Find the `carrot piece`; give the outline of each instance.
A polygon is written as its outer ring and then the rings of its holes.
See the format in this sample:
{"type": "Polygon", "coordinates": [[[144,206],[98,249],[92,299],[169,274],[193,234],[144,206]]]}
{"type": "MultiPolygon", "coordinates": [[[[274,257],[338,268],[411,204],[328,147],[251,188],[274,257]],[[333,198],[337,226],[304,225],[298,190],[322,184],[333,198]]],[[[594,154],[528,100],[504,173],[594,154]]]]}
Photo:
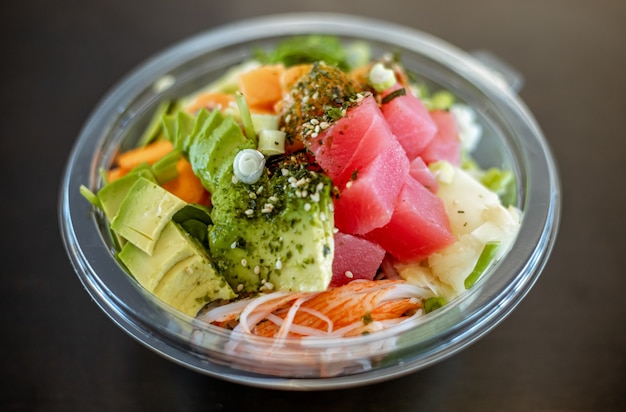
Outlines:
{"type": "Polygon", "coordinates": [[[298,64],[285,69],[280,78],[280,82],[283,92],[288,91],[297,81],[301,77],[305,74],[309,73],[314,65],[310,64],[298,64]]]}
{"type": "Polygon", "coordinates": [[[280,81],[281,76],[284,71],[284,67],[281,63],[276,65],[264,65],[244,73],[239,76],[239,82],[240,90],[243,94],[247,103],[251,110],[262,110],[273,111],[274,106],[282,97],[282,89],[280,81]]]}
{"type": "Polygon", "coordinates": [[[122,177],[128,173],[128,170],[117,167],[112,169],[107,172],[107,182],[111,182],[118,179],[122,177]]]}
{"type": "Polygon", "coordinates": [[[207,198],[207,194],[205,189],[202,185],[200,179],[195,175],[189,162],[185,158],[181,158],[176,165],[178,173],[178,176],[172,180],[163,184],[163,188],[183,200],[189,203],[202,204],[206,204],[207,198]]]}
{"type": "Polygon", "coordinates": [[[354,69],[350,72],[350,77],[354,80],[359,84],[364,85],[369,85],[369,73],[373,64],[366,64],[368,65],[361,66],[354,69]]]}
{"type": "Polygon", "coordinates": [[[167,154],[173,150],[173,145],[170,141],[162,139],[164,140],[158,140],[145,146],[132,149],[118,155],[117,162],[119,168],[129,171],[140,164],[145,162],[151,164],[153,164],[167,154]]]}
{"type": "Polygon", "coordinates": [[[230,94],[218,92],[210,92],[206,93],[202,93],[197,96],[195,101],[189,106],[185,109],[190,113],[194,113],[203,108],[205,108],[210,111],[214,109],[222,110],[229,107],[235,100],[234,96],[230,94]]]}

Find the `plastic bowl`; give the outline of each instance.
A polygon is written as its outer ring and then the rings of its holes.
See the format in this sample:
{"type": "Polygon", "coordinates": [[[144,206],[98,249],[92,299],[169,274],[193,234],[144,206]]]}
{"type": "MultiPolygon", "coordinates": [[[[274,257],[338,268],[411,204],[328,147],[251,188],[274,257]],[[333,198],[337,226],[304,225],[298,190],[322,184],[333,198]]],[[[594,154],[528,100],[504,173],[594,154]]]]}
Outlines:
{"type": "Polygon", "coordinates": [[[554,160],[538,126],[505,77],[498,75],[474,57],[428,34],[384,22],[337,14],[288,14],[253,19],[229,25],[198,35],[168,49],[147,61],[122,80],[101,102],[87,121],[72,151],[62,183],[60,198],[60,226],[66,249],[80,280],[93,299],[114,322],[135,339],[166,358],[191,369],[217,378],[253,386],[278,389],[307,390],[344,388],[378,382],[419,370],[453,355],[486,334],[511,312],[534,284],[545,264],[555,241],[560,213],[559,183],[554,160]],[[405,65],[434,84],[450,90],[476,110],[485,132],[475,155],[482,167],[496,166],[511,169],[517,177],[517,206],[523,213],[521,228],[512,250],[470,290],[441,309],[399,327],[354,338],[292,341],[277,344],[274,340],[234,337],[228,331],[196,324],[193,319],[160,302],[135,282],[115,261],[112,241],[106,222],[79,193],[81,183],[95,190],[100,184],[98,169],[109,166],[119,149],[132,147],[160,100],[184,95],[219,77],[227,68],[248,58],[256,47],[267,47],[293,34],[331,33],[346,41],[362,40],[372,44],[374,56],[386,51],[399,52],[405,65]],[[165,76],[171,81],[168,88],[157,87],[165,76]]]}

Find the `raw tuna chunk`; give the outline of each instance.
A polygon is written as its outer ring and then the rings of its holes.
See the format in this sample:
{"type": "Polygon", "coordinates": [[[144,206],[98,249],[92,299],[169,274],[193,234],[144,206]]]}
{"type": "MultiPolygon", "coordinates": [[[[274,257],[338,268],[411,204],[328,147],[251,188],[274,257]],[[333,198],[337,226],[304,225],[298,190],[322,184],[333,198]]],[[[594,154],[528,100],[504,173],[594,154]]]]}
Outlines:
{"type": "Polygon", "coordinates": [[[438,184],[436,178],[425,163],[419,155],[418,157],[411,161],[410,166],[409,172],[410,176],[420,183],[429,190],[434,193],[436,193],[438,189],[438,184]]]}
{"type": "Polygon", "coordinates": [[[341,286],[355,279],[364,279],[373,280],[382,261],[385,256],[385,250],[375,243],[359,237],[339,232],[334,235],[335,247],[333,265],[332,264],[333,276],[330,285],[332,287],[341,286]]]}
{"type": "Polygon", "coordinates": [[[398,195],[408,174],[409,162],[403,149],[395,139],[389,147],[355,175],[355,179],[348,182],[345,187],[340,188],[340,193],[334,204],[335,212],[335,224],[342,232],[350,234],[363,234],[387,224],[390,220],[398,199],[398,195]]]}
{"type": "Polygon", "coordinates": [[[384,119],[375,99],[370,95],[362,100],[359,105],[351,108],[347,111],[346,115],[328,128],[320,131],[317,137],[313,138],[309,137],[306,141],[307,146],[315,156],[316,161],[334,181],[343,171],[354,155],[363,137],[372,124],[377,124],[384,119]]]}
{"type": "Polygon", "coordinates": [[[348,181],[353,180],[378,156],[393,147],[397,147],[399,143],[395,137],[391,132],[389,126],[381,114],[380,116],[375,116],[370,126],[363,135],[352,157],[346,164],[342,172],[332,179],[334,184],[341,188],[345,186],[348,181]]]}
{"type": "Polygon", "coordinates": [[[420,155],[426,164],[441,160],[445,160],[458,167],[461,163],[461,142],[459,137],[458,128],[454,115],[450,112],[442,110],[434,110],[429,114],[437,126],[437,132],[434,138],[426,148],[422,151],[420,155]]]}
{"type": "MultiPolygon", "coordinates": [[[[405,94],[394,98],[387,103],[383,103],[381,109],[384,116],[391,128],[392,133],[395,135],[406,152],[409,160],[413,160],[433,139],[436,133],[437,127],[424,105],[417,97],[412,94],[408,88],[405,88],[405,94]]],[[[383,98],[392,92],[401,88],[399,84],[382,93],[383,98]]]]}
{"type": "Polygon", "coordinates": [[[407,176],[399,195],[399,199],[389,223],[364,235],[364,237],[377,243],[398,260],[404,262],[420,260],[441,249],[453,243],[455,239],[451,231],[450,224],[443,203],[439,198],[410,176],[407,176]]]}

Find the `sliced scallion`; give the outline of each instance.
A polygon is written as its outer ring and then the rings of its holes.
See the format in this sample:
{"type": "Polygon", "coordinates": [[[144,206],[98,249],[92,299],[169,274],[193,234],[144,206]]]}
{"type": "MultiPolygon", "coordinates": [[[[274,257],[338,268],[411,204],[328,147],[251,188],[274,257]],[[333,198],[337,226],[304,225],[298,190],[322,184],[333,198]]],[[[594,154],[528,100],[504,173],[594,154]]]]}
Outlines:
{"type": "Polygon", "coordinates": [[[395,90],[384,97],[381,101],[382,104],[387,104],[397,97],[404,96],[406,95],[406,90],[405,88],[401,88],[396,90],[395,90]]]}
{"type": "Polygon", "coordinates": [[[258,138],[259,136],[258,150],[262,153],[267,156],[271,156],[285,153],[285,143],[286,133],[282,131],[278,130],[260,130],[258,138]]]}
{"type": "Polygon", "coordinates": [[[382,63],[376,63],[371,68],[368,76],[368,80],[371,86],[378,92],[382,92],[390,88],[396,83],[396,79],[394,71],[385,67],[382,63]]]}
{"type": "Polygon", "coordinates": [[[491,241],[486,243],[480,255],[472,272],[465,278],[464,285],[466,289],[470,289],[485,271],[494,259],[497,250],[500,244],[500,241],[491,241]]]}
{"type": "Polygon", "coordinates": [[[426,299],[424,303],[424,309],[425,313],[429,313],[445,305],[447,303],[446,302],[445,298],[441,297],[432,297],[427,299],[426,299]]]}
{"type": "Polygon", "coordinates": [[[259,134],[261,130],[278,130],[279,126],[279,119],[278,115],[271,114],[251,113],[251,120],[255,131],[259,134]]]}
{"type": "Polygon", "coordinates": [[[442,110],[449,110],[455,101],[455,96],[447,90],[441,90],[434,93],[430,98],[431,109],[442,110]]]}
{"type": "Polygon", "coordinates": [[[239,90],[235,95],[236,102],[239,110],[245,133],[247,138],[256,141],[256,135],[251,116],[247,103],[242,93],[239,90]]]}
{"type": "Polygon", "coordinates": [[[79,189],[81,195],[94,206],[101,209],[101,205],[100,201],[95,193],[93,192],[85,186],[81,185],[79,189]]]}

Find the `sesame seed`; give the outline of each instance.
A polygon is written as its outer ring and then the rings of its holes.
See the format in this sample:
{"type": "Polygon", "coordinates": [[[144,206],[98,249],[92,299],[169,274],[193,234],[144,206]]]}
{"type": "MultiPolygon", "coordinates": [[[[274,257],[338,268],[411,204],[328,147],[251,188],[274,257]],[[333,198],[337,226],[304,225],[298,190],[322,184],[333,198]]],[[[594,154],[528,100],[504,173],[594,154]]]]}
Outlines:
{"type": "Polygon", "coordinates": [[[264,285],[265,289],[269,290],[273,290],[274,289],[274,285],[270,282],[266,282],[264,285]]]}
{"type": "Polygon", "coordinates": [[[321,221],[326,221],[326,216],[324,212],[320,212],[320,215],[319,216],[321,221]]]}
{"type": "Polygon", "coordinates": [[[239,182],[238,178],[234,175],[233,175],[231,180],[233,184],[237,184],[239,182]]]}
{"type": "Polygon", "coordinates": [[[350,182],[347,182],[346,187],[346,189],[349,189],[352,185],[353,184],[352,181],[348,181],[350,182]]]}
{"type": "Polygon", "coordinates": [[[243,290],[244,286],[243,284],[238,284],[237,287],[237,291],[240,292],[243,290]]]}
{"type": "Polygon", "coordinates": [[[323,130],[327,129],[330,125],[329,123],[324,121],[325,122],[321,122],[319,126],[323,130]]]}
{"type": "Polygon", "coordinates": [[[252,199],[257,199],[257,195],[253,192],[251,192],[250,194],[249,192],[249,197],[252,199]]]}
{"type": "Polygon", "coordinates": [[[263,192],[263,186],[261,186],[257,189],[256,194],[259,195],[263,192]]]}
{"type": "Polygon", "coordinates": [[[309,203],[305,203],[304,206],[304,210],[308,212],[309,211],[311,210],[311,204],[309,203]]]}
{"type": "Polygon", "coordinates": [[[319,202],[320,198],[320,197],[319,193],[313,193],[310,195],[310,199],[314,202],[319,202]]]}
{"type": "Polygon", "coordinates": [[[314,118],[310,120],[310,123],[313,125],[317,125],[319,124],[319,120],[318,120],[314,118]]]}
{"type": "Polygon", "coordinates": [[[332,203],[331,202],[328,206],[328,208],[330,212],[334,212],[334,204],[332,203]]]}
{"type": "Polygon", "coordinates": [[[245,258],[240,260],[242,261],[240,262],[243,267],[246,267],[247,265],[247,261],[245,258]]]}
{"type": "Polygon", "coordinates": [[[237,243],[235,240],[232,244],[231,242],[230,248],[231,246],[231,249],[235,249],[237,247],[237,243]]]}
{"type": "Polygon", "coordinates": [[[258,275],[260,272],[260,266],[258,265],[257,264],[254,268],[254,273],[258,275]]]}
{"type": "Polygon", "coordinates": [[[279,259],[276,261],[275,268],[280,270],[281,268],[282,270],[282,261],[279,259]]]}
{"type": "Polygon", "coordinates": [[[319,133],[320,131],[320,126],[318,125],[316,125],[314,129],[315,134],[316,133],[319,133]]]}
{"type": "Polygon", "coordinates": [[[304,191],[303,189],[301,193],[303,198],[306,198],[308,195],[308,191],[305,189],[304,191]]]}
{"type": "Polygon", "coordinates": [[[283,168],[282,167],[281,172],[283,176],[287,176],[289,174],[289,170],[285,168],[283,168]]]}
{"type": "Polygon", "coordinates": [[[246,209],[244,213],[248,216],[252,216],[254,212],[252,209],[246,209]]]}
{"type": "Polygon", "coordinates": [[[346,277],[352,279],[354,276],[352,272],[351,271],[347,271],[344,273],[346,277]]]}
{"type": "Polygon", "coordinates": [[[314,132],[312,134],[311,132],[311,137],[314,138],[318,137],[318,133],[314,132]]]}
{"type": "Polygon", "coordinates": [[[325,185],[321,182],[319,183],[318,183],[316,187],[316,191],[319,192],[323,190],[324,186],[325,185]]]}
{"type": "Polygon", "coordinates": [[[274,196],[271,196],[267,199],[272,202],[277,202],[278,200],[278,198],[274,196]]]}

